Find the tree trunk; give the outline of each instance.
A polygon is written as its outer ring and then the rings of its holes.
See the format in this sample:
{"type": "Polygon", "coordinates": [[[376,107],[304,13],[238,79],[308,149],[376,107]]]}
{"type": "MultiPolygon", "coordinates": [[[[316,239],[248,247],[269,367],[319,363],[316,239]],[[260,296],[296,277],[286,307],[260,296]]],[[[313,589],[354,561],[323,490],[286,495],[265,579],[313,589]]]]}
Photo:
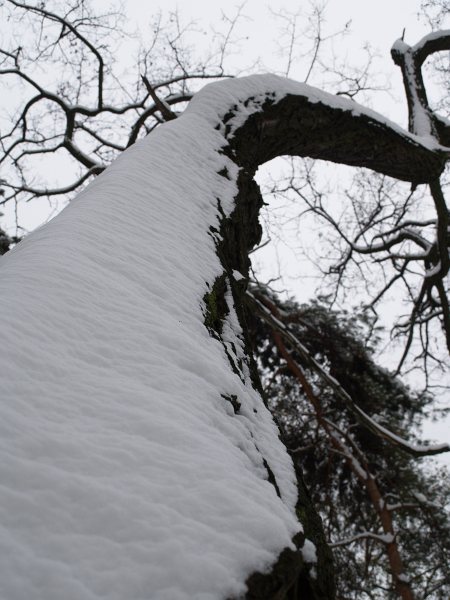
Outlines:
{"type": "Polygon", "coordinates": [[[53,221],[20,244],[1,261],[3,372],[9,375],[5,386],[1,438],[4,445],[3,482],[8,494],[6,567],[0,578],[5,588],[4,598],[31,597],[37,600],[142,597],[155,599],[226,598],[326,600],[334,597],[332,562],[318,518],[260,394],[260,386],[250,350],[243,299],[249,268],[248,252],[261,237],[258,215],[262,200],[253,176],[258,165],[281,154],[301,155],[370,168],[416,184],[438,177],[445,159],[430,146],[355,104],[275,76],[261,76],[212,84],[197,95],[181,118],[164,125],[126,152],[53,221]]]}

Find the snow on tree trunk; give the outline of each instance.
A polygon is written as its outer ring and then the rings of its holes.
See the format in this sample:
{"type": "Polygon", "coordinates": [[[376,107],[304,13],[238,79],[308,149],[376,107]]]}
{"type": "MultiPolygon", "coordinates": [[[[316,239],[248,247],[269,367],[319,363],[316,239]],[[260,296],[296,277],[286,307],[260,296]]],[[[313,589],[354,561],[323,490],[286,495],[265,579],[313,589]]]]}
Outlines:
{"type": "Polygon", "coordinates": [[[0,261],[2,355],[1,474],[0,596],[6,600],[93,600],[97,598],[171,600],[241,598],[331,598],[333,594],[331,567],[317,521],[275,425],[261,397],[245,331],[245,312],[241,301],[247,277],[248,249],[258,241],[260,193],[252,178],[258,165],[279,154],[299,154],[369,167],[416,183],[436,177],[442,169],[441,151],[355,104],[274,76],[259,76],[209,85],[196,96],[183,116],[161,127],[125,152],[57,217],[24,240],[0,261]]]}

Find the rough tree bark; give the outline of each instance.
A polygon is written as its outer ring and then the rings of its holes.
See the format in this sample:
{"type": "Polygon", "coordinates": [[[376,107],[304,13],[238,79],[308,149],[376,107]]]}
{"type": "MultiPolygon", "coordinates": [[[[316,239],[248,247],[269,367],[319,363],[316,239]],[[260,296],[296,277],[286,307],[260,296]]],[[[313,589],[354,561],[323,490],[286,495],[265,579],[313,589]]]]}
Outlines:
{"type": "MultiPolygon", "coordinates": [[[[199,244],[182,222],[193,210],[200,216],[206,208],[196,205],[199,187],[204,181],[223,180],[211,202],[208,236],[214,243],[202,247],[200,259],[217,265],[213,280],[209,271],[202,287],[196,282],[198,301],[195,312],[209,332],[210,342],[193,328],[193,348],[198,344],[198,355],[209,345],[212,353],[221,350],[222,367],[244,384],[240,395],[219,388],[214,402],[227,405],[230,436],[242,426],[258,441],[259,416],[264,414],[263,400],[255,400],[254,391],[260,388],[246,330],[245,291],[249,267],[248,251],[261,239],[258,212],[263,199],[253,177],[259,165],[279,155],[305,156],[372,169],[415,185],[437,179],[447,158],[443,149],[406,132],[356,104],[272,75],[210,84],[196,96],[183,116],[159,128],[140,145],[128,150],[136,161],[132,177],[141,180],[142,200],[131,199],[132,216],[126,215],[127,190],[117,175],[125,163],[120,160],[96,180],[78,200],[45,228],[32,235],[3,261],[4,301],[1,327],[8,341],[4,343],[6,370],[26,352],[31,357],[25,384],[9,385],[7,397],[20,403],[22,413],[31,401],[29,389],[36,389],[43,422],[51,393],[42,381],[41,348],[46,362],[64,352],[83,365],[80,373],[89,372],[90,349],[94,348],[88,326],[72,333],[66,345],[50,330],[33,329],[23,340],[15,334],[23,327],[23,319],[39,320],[49,284],[48,263],[54,264],[62,285],[52,289],[52,309],[56,315],[52,328],[64,330],[72,289],[87,287],[86,306],[77,306],[118,322],[129,317],[127,301],[114,303],[108,285],[102,284],[105,268],[113,280],[117,272],[131,267],[135,255],[120,243],[108,258],[96,256],[89,223],[104,210],[106,215],[122,207],[121,218],[135,220],[142,237],[153,234],[141,221],[152,217],[168,230],[158,232],[159,254],[147,256],[144,243],[135,250],[143,263],[139,293],[145,309],[136,308],[147,336],[159,343],[159,326],[151,323],[153,284],[159,288],[174,276],[168,271],[165,256],[169,254],[174,235],[182,235],[186,250],[199,244]],[[160,216],[171,196],[158,201],[164,189],[151,190],[152,169],[164,171],[168,188],[182,195],[186,213],[160,216]],[[189,181],[178,181],[177,168],[184,160],[195,165],[199,152],[203,163],[189,181]],[[37,276],[23,288],[20,270],[32,259],[37,276]],[[170,145],[173,161],[171,166],[157,160],[170,145]],[[86,260],[91,274],[88,279],[76,268],[79,260],[86,260]],[[200,143],[188,138],[198,128],[200,143]],[[226,195],[235,190],[232,209],[226,195]],[[23,297],[19,309],[15,302],[19,294],[23,297]],[[235,308],[238,324],[229,316],[235,308]],[[66,286],[75,271],[78,279],[66,286]],[[95,293],[90,293],[89,286],[96,286],[95,293]],[[240,339],[243,351],[236,349],[240,339]],[[58,252],[54,255],[53,238],[58,252]]],[[[298,473],[296,515],[304,529],[293,536],[294,545],[277,548],[277,556],[263,573],[246,573],[247,598],[254,600],[330,600],[334,597],[333,566],[317,516],[298,473]],[[305,549],[312,541],[317,551],[317,563],[309,561],[305,549]]],[[[272,495],[274,504],[288,506],[287,493],[280,483],[281,466],[257,441],[259,461],[263,466],[264,478],[264,495],[272,495]]],[[[185,299],[181,293],[170,308],[175,341],[178,334],[182,347],[186,325],[181,316],[185,299]]],[[[151,385],[146,364],[132,373],[144,386],[151,385]]],[[[112,224],[112,231],[99,231],[100,241],[116,239],[121,229],[112,224]]],[[[53,373],[52,380],[60,391],[66,384],[68,373],[53,373]]],[[[84,394],[83,383],[69,377],[73,397],[84,394]]],[[[105,329],[106,343],[117,344],[115,329],[105,329]]],[[[196,453],[186,457],[186,468],[195,469],[196,453]]],[[[30,582],[35,584],[41,573],[34,562],[30,582]]],[[[201,389],[207,377],[202,373],[197,386],[201,389]]],[[[52,491],[64,500],[65,489],[52,491]]],[[[104,376],[93,374],[101,387],[104,376]]],[[[19,489],[28,484],[18,476],[19,489]]],[[[105,369],[121,369],[120,362],[105,369]]],[[[37,530],[45,537],[45,524],[37,530]]],[[[152,454],[142,457],[151,464],[152,454]]],[[[121,488],[120,474],[114,486],[121,488]]],[[[174,381],[179,366],[173,365],[174,381]]],[[[149,597],[154,597],[148,580],[149,597]]],[[[107,398],[101,409],[108,410],[107,398]]],[[[290,462],[281,460],[284,469],[290,462]]],[[[206,477],[199,471],[199,481],[206,477]]],[[[241,455],[247,451],[238,447],[241,455]]]]}
{"type": "MultiPolygon", "coordinates": [[[[260,241],[257,215],[262,203],[262,197],[253,179],[258,166],[277,156],[286,155],[306,156],[354,166],[363,166],[399,179],[409,181],[414,185],[431,181],[439,176],[444,166],[445,154],[440,150],[433,151],[423,146],[419,142],[368,111],[361,112],[350,102],[337,107],[335,99],[324,94],[322,101],[315,102],[308,89],[298,94],[289,93],[280,101],[274,100],[277,86],[256,98],[246,98],[242,103],[246,107],[255,103],[256,109],[239,129],[231,134],[227,153],[240,168],[235,212],[222,222],[223,241],[218,245],[218,253],[226,271],[231,274],[235,270],[248,275],[249,266],[248,251],[260,241]]],[[[309,535],[321,550],[319,565],[319,587],[315,586],[316,581],[300,570],[299,572],[281,556],[270,575],[266,577],[267,587],[253,591],[253,586],[259,579],[255,577],[249,579],[249,598],[332,598],[334,594],[330,558],[320,529],[317,525],[309,535]],[[291,575],[295,580],[288,582],[291,575]],[[280,578],[284,585],[279,584],[280,578]]],[[[304,524],[316,521],[313,507],[308,504],[306,491],[300,483],[298,513],[304,524]],[[301,504],[308,506],[308,510],[300,509],[301,504]]],[[[238,283],[233,286],[235,302],[242,324],[246,319],[245,314],[244,287],[238,283]]],[[[227,138],[227,124],[243,107],[235,104],[223,118],[227,138]]],[[[283,88],[281,81],[278,89],[283,88]]]]}

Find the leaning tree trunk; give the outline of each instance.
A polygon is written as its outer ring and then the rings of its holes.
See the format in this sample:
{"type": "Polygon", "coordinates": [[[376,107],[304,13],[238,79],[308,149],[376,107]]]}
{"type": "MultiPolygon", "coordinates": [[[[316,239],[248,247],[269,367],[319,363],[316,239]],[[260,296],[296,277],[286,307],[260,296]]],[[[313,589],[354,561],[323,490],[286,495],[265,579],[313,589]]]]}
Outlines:
{"type": "Polygon", "coordinates": [[[258,213],[262,200],[253,176],[258,165],[280,154],[300,155],[367,167],[416,184],[437,178],[445,160],[437,150],[355,104],[275,76],[258,76],[208,85],[193,100],[185,113],[128,150],[53,221],[27,238],[1,261],[3,414],[0,425],[2,452],[1,470],[5,504],[1,578],[4,599],[64,600],[143,598],[161,600],[229,598],[326,600],[334,597],[332,563],[318,519],[263,400],[248,341],[243,296],[248,276],[248,251],[260,238],[258,213]]]}

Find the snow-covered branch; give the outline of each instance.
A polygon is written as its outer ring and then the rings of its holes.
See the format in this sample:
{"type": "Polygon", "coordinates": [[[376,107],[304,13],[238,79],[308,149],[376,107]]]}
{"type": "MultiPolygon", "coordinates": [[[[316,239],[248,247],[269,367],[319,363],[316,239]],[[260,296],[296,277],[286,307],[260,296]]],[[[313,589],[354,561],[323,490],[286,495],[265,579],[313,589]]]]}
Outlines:
{"type": "Polygon", "coordinates": [[[402,40],[397,40],[390,51],[394,62],[401,68],[408,105],[409,113],[409,130],[420,136],[434,138],[444,147],[450,147],[450,125],[448,121],[432,111],[429,105],[421,69],[424,62],[431,54],[450,49],[450,30],[444,30],[431,33],[423,38],[414,46],[410,46],[402,40]]]}
{"type": "Polygon", "coordinates": [[[335,542],[331,542],[330,545],[333,548],[349,545],[356,542],[364,541],[370,539],[379,542],[383,544],[388,544],[393,542],[394,538],[391,534],[376,534],[368,531],[366,532],[362,532],[349,538],[335,542]]]}

